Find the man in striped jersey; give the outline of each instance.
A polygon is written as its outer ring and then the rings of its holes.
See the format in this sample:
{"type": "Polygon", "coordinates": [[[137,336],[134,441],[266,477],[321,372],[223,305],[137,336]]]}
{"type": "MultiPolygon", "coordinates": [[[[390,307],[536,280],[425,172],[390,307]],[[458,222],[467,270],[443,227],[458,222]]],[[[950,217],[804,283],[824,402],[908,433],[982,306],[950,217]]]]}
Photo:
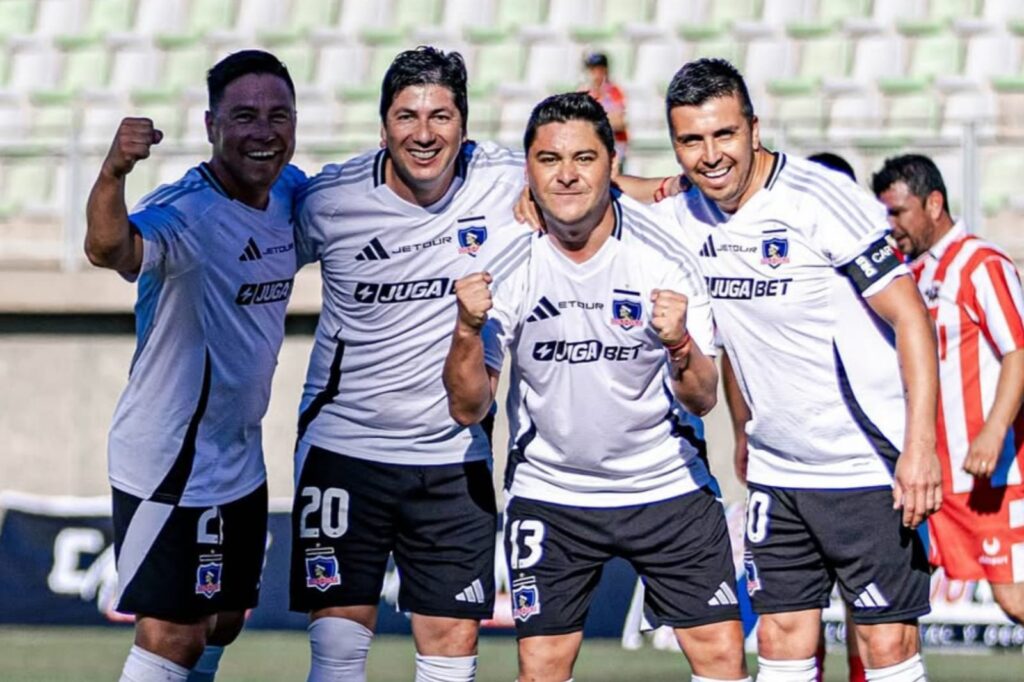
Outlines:
{"type": "Polygon", "coordinates": [[[718,333],[752,416],[746,427],[749,448],[746,559],[748,591],[759,618],[759,681],[813,682],[816,676],[815,654],[821,612],[837,579],[844,600],[851,605],[867,678],[906,682],[924,679],[916,619],[929,611],[927,560],[914,528],[941,503],[941,480],[934,439],[937,376],[934,338],[926,311],[907,270],[884,240],[888,227],[880,205],[845,176],[808,161],[765,150],[742,75],[724,60],[702,59],[685,65],[673,78],[666,99],[672,143],[687,180],[684,191],[657,207],[676,216],[706,276],[718,333]]]}
{"type": "Polygon", "coordinates": [[[929,522],[933,563],[942,566],[950,579],[989,581],[996,602],[1015,622],[1024,624],[1024,454],[1024,297],[1019,274],[1012,260],[995,245],[968,232],[964,222],[951,219],[944,182],[933,160],[919,154],[890,158],[872,179],[873,189],[887,208],[898,246],[907,258],[937,328],[939,344],[940,392],[938,448],[943,468],[944,506],[929,522]]]}
{"type": "Polygon", "coordinates": [[[286,67],[270,53],[246,50],[223,59],[208,73],[209,109],[205,117],[213,155],[176,182],[152,192],[130,215],[125,205],[125,177],[163,136],[150,119],[127,118],[122,122],[92,190],[87,209],[86,253],[94,265],[114,269],[139,286],[136,314],[138,343],[127,387],[117,406],[108,444],[120,610],[136,614],[135,641],[124,667],[121,682],[160,682],[213,680],[223,646],[233,641],[243,627],[245,610],[256,606],[267,536],[267,491],[260,430],[284,333],[285,311],[297,265],[291,216],[293,194],[305,177],[289,163],[295,147],[295,91],[286,67]]]}
{"type": "Polygon", "coordinates": [[[521,157],[496,145],[467,141],[466,70],[461,55],[424,47],[398,55],[384,77],[381,96],[382,149],[325,168],[300,195],[298,213],[304,258],[320,260],[323,276],[323,303],[299,418],[291,573],[291,608],[310,613],[311,681],[362,681],[389,554],[393,554],[401,579],[399,607],[411,614],[418,681],[474,679],[479,620],[493,615],[496,512],[490,469],[490,444],[482,427],[462,428],[448,415],[441,372],[455,315],[452,286],[458,278],[485,266],[499,279],[527,255],[529,231],[507,223],[524,177],[521,157]]]}
{"type": "Polygon", "coordinates": [[[525,135],[529,184],[548,229],[531,241],[530,257],[502,281],[483,270],[456,283],[459,315],[444,373],[450,410],[459,423],[474,424],[484,417],[494,397],[506,350],[511,354],[512,380],[509,397],[511,451],[504,481],[509,495],[505,539],[519,647],[519,680],[558,682],[569,679],[582,641],[583,624],[604,563],[615,555],[629,560],[645,580],[647,602],[662,622],[673,627],[694,671],[694,680],[747,680],[731,553],[723,509],[709,488],[711,477],[695,446],[684,434],[675,400],[701,416],[714,406],[716,385],[710,310],[695,258],[638,203],[611,195],[610,181],[614,148],[613,130],[601,105],[585,92],[548,97],[533,110],[525,135]]]}

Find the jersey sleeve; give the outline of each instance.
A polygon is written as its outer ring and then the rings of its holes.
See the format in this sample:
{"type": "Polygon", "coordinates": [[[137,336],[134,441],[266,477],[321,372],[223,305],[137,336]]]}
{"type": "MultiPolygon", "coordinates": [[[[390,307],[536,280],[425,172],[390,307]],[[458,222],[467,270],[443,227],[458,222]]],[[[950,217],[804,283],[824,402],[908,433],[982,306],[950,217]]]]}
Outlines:
{"type": "Polygon", "coordinates": [[[1019,274],[1012,262],[1003,257],[994,255],[981,262],[970,274],[970,283],[973,294],[965,303],[978,321],[985,336],[1001,356],[1024,347],[1024,295],[1019,274]]]}
{"type": "Polygon", "coordinates": [[[293,225],[298,265],[300,267],[320,260],[323,248],[323,232],[318,220],[317,207],[323,202],[318,193],[299,189],[295,195],[293,207],[293,225]]]}
{"type": "Polygon", "coordinates": [[[159,267],[169,276],[189,269],[193,263],[196,255],[190,241],[187,237],[188,224],[183,213],[171,205],[156,204],[143,207],[130,215],[129,220],[143,238],[143,257],[140,269],[140,275],[159,267]]]}
{"type": "Polygon", "coordinates": [[[808,192],[817,203],[817,219],[814,230],[814,239],[822,254],[841,272],[848,277],[858,291],[865,298],[882,291],[895,277],[910,273],[887,239],[889,228],[884,207],[873,197],[847,178],[828,178],[815,179],[808,192]]]}
{"type": "Polygon", "coordinates": [[[492,308],[488,314],[488,319],[482,331],[482,339],[484,344],[485,364],[494,371],[501,371],[506,350],[511,345],[520,323],[525,292],[526,279],[528,268],[525,263],[499,282],[495,282],[492,289],[492,308]]]}

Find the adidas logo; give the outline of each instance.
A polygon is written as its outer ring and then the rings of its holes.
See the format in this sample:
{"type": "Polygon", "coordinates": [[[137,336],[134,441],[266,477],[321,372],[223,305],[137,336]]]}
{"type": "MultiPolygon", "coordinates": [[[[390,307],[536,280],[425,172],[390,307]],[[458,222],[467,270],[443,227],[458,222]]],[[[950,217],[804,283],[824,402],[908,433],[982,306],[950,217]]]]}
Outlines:
{"type": "Polygon", "coordinates": [[[263,256],[258,246],[251,236],[248,240],[247,244],[242,253],[237,260],[244,262],[260,260],[263,256]]]}
{"type": "Polygon", "coordinates": [[[881,608],[889,606],[889,602],[884,597],[881,593],[876,584],[872,582],[863,590],[854,602],[855,607],[864,609],[875,608],[881,608]]]}
{"type": "Polygon", "coordinates": [[[546,297],[541,297],[540,301],[537,306],[533,309],[532,314],[527,318],[527,322],[534,322],[547,319],[561,314],[558,310],[546,297]]]}
{"type": "Polygon", "coordinates": [[[709,235],[699,252],[700,257],[714,258],[717,257],[717,251],[714,245],[712,236],[709,235]]]}
{"type": "Polygon", "coordinates": [[[485,601],[485,593],[480,579],[475,579],[472,583],[455,596],[456,601],[477,604],[483,604],[485,601]]]}
{"type": "Polygon", "coordinates": [[[358,261],[372,261],[389,259],[390,257],[378,238],[373,238],[367,246],[362,249],[360,253],[354,258],[358,261]]]}
{"type": "Polygon", "coordinates": [[[722,582],[715,594],[707,603],[711,606],[721,606],[734,605],[738,604],[737,598],[734,591],[726,582],[722,582]]]}

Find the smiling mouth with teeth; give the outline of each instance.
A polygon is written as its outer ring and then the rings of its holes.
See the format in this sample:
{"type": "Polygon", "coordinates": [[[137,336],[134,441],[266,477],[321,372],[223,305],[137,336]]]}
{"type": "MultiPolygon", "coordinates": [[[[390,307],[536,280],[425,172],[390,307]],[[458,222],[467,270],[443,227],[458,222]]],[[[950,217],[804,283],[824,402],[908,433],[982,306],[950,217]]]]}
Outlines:
{"type": "Polygon", "coordinates": [[[441,150],[409,150],[410,155],[417,159],[426,160],[434,158],[441,150]]]}
{"type": "Polygon", "coordinates": [[[266,160],[274,157],[277,152],[269,151],[252,151],[247,153],[247,157],[258,160],[266,160]]]}

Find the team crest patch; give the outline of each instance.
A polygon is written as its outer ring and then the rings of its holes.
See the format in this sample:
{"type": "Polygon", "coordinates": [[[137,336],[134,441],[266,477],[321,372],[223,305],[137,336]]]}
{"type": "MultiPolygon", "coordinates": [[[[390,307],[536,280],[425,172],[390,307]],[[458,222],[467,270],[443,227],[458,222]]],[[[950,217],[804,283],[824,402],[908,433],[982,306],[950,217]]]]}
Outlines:
{"type": "Polygon", "coordinates": [[[220,592],[222,587],[221,579],[222,571],[222,555],[216,554],[200,555],[196,576],[195,594],[201,595],[211,600],[214,595],[220,592]]]}
{"type": "Polygon", "coordinates": [[[748,595],[752,597],[757,591],[761,589],[758,570],[751,555],[748,553],[744,558],[744,569],[746,577],[746,584],[748,595]]]}
{"type": "Polygon", "coordinates": [[[338,562],[333,549],[315,549],[306,551],[305,565],[306,569],[306,588],[313,588],[324,592],[334,586],[341,584],[338,562]]]}
{"type": "Polygon", "coordinates": [[[788,252],[789,246],[787,238],[770,238],[762,241],[761,249],[762,257],[761,263],[766,264],[773,268],[777,268],[782,264],[789,263],[788,252]]]}
{"type": "Polygon", "coordinates": [[[486,226],[481,225],[462,228],[458,230],[457,236],[459,245],[459,254],[468,254],[474,257],[482,244],[487,240],[487,230],[486,226]]]}
{"type": "Polygon", "coordinates": [[[612,306],[612,317],[611,322],[613,326],[618,326],[628,330],[634,327],[639,327],[643,325],[641,304],[639,300],[639,292],[615,289],[613,293],[623,297],[613,297],[612,306]],[[626,298],[625,296],[638,298],[626,298]]]}
{"type": "Polygon", "coordinates": [[[513,581],[512,586],[512,611],[514,619],[525,622],[531,617],[540,613],[541,609],[540,597],[535,578],[531,576],[513,581]]]}

